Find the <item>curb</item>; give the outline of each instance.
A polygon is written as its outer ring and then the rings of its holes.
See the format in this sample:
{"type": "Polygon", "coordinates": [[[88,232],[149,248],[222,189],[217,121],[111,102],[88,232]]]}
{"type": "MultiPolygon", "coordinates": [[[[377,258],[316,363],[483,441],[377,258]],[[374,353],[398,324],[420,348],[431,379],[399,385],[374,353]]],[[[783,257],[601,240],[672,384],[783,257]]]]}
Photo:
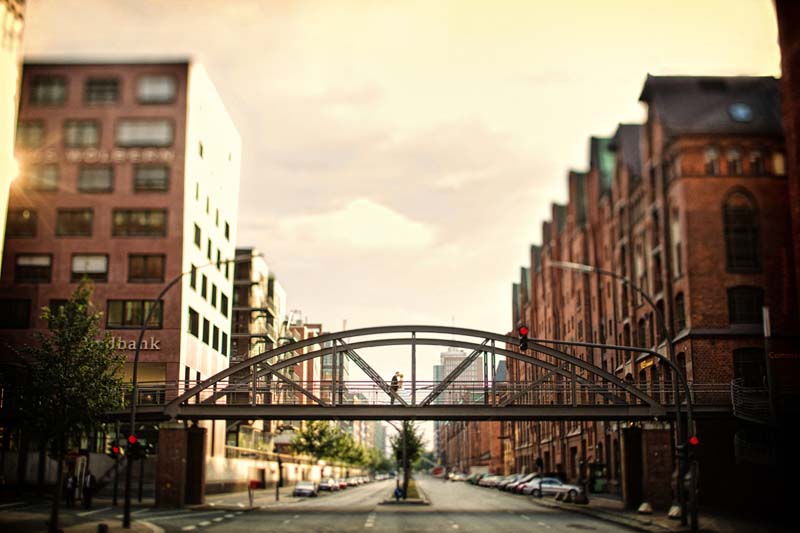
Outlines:
{"type": "Polygon", "coordinates": [[[530,500],[534,504],[553,509],[557,509],[593,517],[599,520],[623,526],[638,531],[649,533],[662,533],[671,532],[676,533],[688,531],[688,529],[676,529],[668,528],[649,520],[641,520],[624,516],[617,513],[602,511],[585,507],[569,506],[556,503],[531,497],[530,500]]]}

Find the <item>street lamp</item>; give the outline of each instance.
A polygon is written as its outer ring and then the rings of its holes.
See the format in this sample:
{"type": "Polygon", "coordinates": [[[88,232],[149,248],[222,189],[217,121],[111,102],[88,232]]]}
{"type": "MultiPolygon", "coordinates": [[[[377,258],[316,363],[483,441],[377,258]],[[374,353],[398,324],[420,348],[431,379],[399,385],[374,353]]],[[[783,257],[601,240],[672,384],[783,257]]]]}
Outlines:
{"type": "MultiPolygon", "coordinates": [[[[693,410],[691,394],[685,372],[674,363],[674,349],[672,337],[669,333],[663,314],[644,290],[636,285],[628,278],[614,272],[590,265],[565,261],[549,261],[549,267],[591,274],[605,275],[613,278],[630,287],[634,292],[638,293],[654,312],[662,335],[667,345],[668,358],[656,353],[654,354],[671,368],[677,377],[673,382],[673,395],[675,399],[675,407],[678,441],[684,443],[680,446],[679,467],[679,477],[676,487],[678,499],[681,505],[681,525],[687,525],[686,510],[686,502],[683,496],[683,481],[689,446],[696,437],[692,435],[687,441],[681,422],[681,404],[678,392],[678,380],[680,380],[686,396],[687,410],[687,429],[690,434],[692,430],[693,410]]],[[[691,531],[697,532],[696,472],[692,472],[690,487],[691,495],[691,531]]]]}
{"type": "MultiPolygon", "coordinates": [[[[155,298],[149,302],[150,304],[141,326],[136,344],[132,369],[132,381],[130,423],[130,435],[135,435],[135,431],[138,385],[137,379],[138,375],[138,364],[143,338],[156,307],[161,305],[162,300],[166,293],[176,285],[184,276],[200,269],[215,265],[234,264],[249,261],[256,257],[261,257],[262,253],[237,257],[219,262],[214,261],[181,273],[168,282],[155,298]]],[[[131,502],[132,462],[129,452],[126,466],[126,474],[124,496],[123,527],[129,530],[131,526],[131,502]]],[[[131,451],[132,444],[129,437],[127,452],[131,451]]]]}

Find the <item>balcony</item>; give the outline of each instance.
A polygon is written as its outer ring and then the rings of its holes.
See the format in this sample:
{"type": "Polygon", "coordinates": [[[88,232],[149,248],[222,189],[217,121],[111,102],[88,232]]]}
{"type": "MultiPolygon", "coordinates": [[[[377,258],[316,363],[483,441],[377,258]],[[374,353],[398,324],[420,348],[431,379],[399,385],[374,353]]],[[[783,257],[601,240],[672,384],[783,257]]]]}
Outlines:
{"type": "Polygon", "coordinates": [[[765,424],[770,421],[769,393],[767,387],[745,387],[742,379],[738,378],[731,381],[731,394],[733,413],[736,417],[753,422],[765,424]]]}

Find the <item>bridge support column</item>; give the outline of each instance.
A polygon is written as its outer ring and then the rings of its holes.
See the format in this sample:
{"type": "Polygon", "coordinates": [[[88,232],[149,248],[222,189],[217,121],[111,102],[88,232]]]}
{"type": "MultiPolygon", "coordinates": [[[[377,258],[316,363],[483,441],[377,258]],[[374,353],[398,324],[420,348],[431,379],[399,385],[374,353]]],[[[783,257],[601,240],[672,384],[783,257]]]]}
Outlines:
{"type": "Polygon", "coordinates": [[[187,428],[183,423],[168,423],[161,425],[159,432],[159,444],[156,480],[156,505],[160,507],[181,507],[187,504],[203,504],[205,488],[205,451],[206,429],[198,427],[187,428]]]}

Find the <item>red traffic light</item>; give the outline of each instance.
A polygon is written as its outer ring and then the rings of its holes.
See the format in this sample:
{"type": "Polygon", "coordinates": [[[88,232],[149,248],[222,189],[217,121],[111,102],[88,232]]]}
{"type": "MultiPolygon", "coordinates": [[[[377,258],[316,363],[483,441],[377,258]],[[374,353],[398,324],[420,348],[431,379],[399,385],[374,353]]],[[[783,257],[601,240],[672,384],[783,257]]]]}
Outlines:
{"type": "Polygon", "coordinates": [[[136,444],[138,440],[136,436],[132,434],[128,436],[128,442],[132,445],[136,444]]]}
{"type": "Polygon", "coordinates": [[[518,332],[520,336],[524,336],[528,335],[529,331],[529,328],[526,326],[521,326],[518,328],[518,332]]]}
{"type": "Polygon", "coordinates": [[[111,451],[112,449],[112,453],[117,454],[121,453],[120,452],[120,447],[118,446],[112,446],[111,451]]]}
{"type": "Polygon", "coordinates": [[[689,444],[693,446],[695,446],[699,445],[699,441],[698,437],[693,435],[689,439],[689,444]]]}

